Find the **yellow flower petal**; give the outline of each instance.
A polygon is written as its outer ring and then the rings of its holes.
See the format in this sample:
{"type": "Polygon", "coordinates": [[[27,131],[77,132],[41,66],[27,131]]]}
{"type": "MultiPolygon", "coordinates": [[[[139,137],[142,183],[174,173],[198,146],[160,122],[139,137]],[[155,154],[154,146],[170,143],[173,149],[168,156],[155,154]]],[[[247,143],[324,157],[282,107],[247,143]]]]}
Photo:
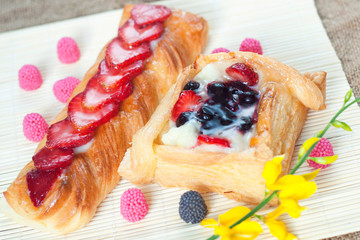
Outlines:
{"type": "MultiPolygon", "coordinates": [[[[305,199],[309,197],[313,194],[314,194],[317,189],[317,186],[315,182],[307,182],[304,180],[303,181],[293,185],[285,187],[280,191],[279,196],[280,200],[283,199],[289,199],[298,200],[305,199]]],[[[302,176],[299,177],[301,177],[304,179],[302,176]]]]}
{"type": "Polygon", "coordinates": [[[336,161],[338,157],[338,155],[333,155],[335,156],[318,157],[312,157],[308,158],[311,159],[316,162],[322,164],[330,164],[336,161]]]}
{"type": "Polygon", "coordinates": [[[280,221],[271,220],[269,221],[265,221],[270,230],[270,233],[274,236],[280,240],[290,240],[297,239],[295,238],[297,237],[290,233],[288,233],[284,223],[280,221]]]}
{"type": "Polygon", "coordinates": [[[275,220],[277,217],[286,212],[284,207],[281,205],[278,207],[273,211],[267,214],[266,219],[265,217],[265,221],[275,220]]]}
{"type": "Polygon", "coordinates": [[[254,239],[263,232],[261,225],[257,222],[253,221],[245,221],[231,229],[233,230],[233,232],[232,236],[233,236],[232,240],[245,240],[254,239]]]}
{"type": "MultiPolygon", "coordinates": [[[[229,227],[252,210],[244,206],[238,206],[231,209],[223,214],[219,215],[219,223],[223,226],[229,227]]],[[[248,219],[244,221],[249,221],[249,219],[248,219]]]]}
{"type": "Polygon", "coordinates": [[[282,156],[278,156],[274,157],[271,161],[266,162],[262,175],[266,182],[266,185],[269,186],[275,182],[280,174],[281,173],[282,167],[281,163],[284,157],[284,155],[280,155],[282,156]]]}
{"type": "Polygon", "coordinates": [[[232,234],[232,229],[227,228],[229,227],[221,226],[216,226],[214,230],[214,234],[217,235],[221,236],[221,239],[224,240],[224,239],[227,240],[232,240],[231,235],[232,235],[231,232],[232,234]]]}
{"type": "Polygon", "coordinates": [[[296,218],[300,217],[302,211],[303,211],[307,208],[305,207],[301,207],[298,203],[298,202],[292,199],[282,199],[281,202],[281,206],[284,210],[284,211],[288,213],[291,217],[296,218]]]}
{"type": "Polygon", "coordinates": [[[306,181],[310,181],[314,179],[318,174],[320,170],[319,168],[318,170],[317,170],[313,172],[301,175],[306,181]]]}
{"type": "Polygon", "coordinates": [[[268,187],[271,190],[281,190],[286,188],[290,186],[292,186],[305,181],[304,177],[303,177],[299,175],[286,175],[282,177],[277,181],[273,184],[268,187]]]}
{"type": "Polygon", "coordinates": [[[216,220],[212,219],[205,219],[201,221],[200,225],[208,228],[216,228],[214,227],[218,226],[218,222],[216,220]]]}

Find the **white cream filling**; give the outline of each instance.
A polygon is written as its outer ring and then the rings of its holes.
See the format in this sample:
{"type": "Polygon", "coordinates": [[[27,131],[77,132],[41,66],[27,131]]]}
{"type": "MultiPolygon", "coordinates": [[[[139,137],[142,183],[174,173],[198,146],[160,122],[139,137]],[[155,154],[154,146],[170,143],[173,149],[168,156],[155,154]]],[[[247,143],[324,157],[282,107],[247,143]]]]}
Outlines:
{"type": "Polygon", "coordinates": [[[199,128],[198,124],[194,118],[193,120],[189,121],[183,125],[179,127],[176,127],[172,121],[169,123],[173,125],[168,132],[162,135],[162,142],[167,145],[182,146],[188,148],[192,147],[197,144],[197,139],[199,132],[199,128]]]}
{"type": "Polygon", "coordinates": [[[92,138],[89,142],[81,146],[74,148],[73,147],[74,154],[77,154],[86,152],[90,147],[94,141],[94,138],[92,138]]]}

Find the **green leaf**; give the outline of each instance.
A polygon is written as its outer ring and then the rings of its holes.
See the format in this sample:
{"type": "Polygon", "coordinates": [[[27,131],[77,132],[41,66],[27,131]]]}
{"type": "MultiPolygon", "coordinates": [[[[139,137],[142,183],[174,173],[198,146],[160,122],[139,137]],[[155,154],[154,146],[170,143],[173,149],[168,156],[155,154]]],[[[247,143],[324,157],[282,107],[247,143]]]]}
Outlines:
{"type": "Polygon", "coordinates": [[[339,128],[341,128],[345,130],[346,131],[352,131],[352,130],[349,125],[344,122],[336,120],[331,123],[334,127],[339,128]]]}
{"type": "Polygon", "coordinates": [[[344,105],[349,101],[352,95],[352,89],[350,89],[346,94],[344,100],[344,105]]]}

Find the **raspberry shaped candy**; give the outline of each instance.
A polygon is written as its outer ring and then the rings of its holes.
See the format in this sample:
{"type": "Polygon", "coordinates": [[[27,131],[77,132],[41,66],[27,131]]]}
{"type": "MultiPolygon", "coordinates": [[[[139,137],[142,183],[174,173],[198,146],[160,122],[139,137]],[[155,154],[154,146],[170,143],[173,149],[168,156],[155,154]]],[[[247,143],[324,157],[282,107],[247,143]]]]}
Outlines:
{"type": "Polygon", "coordinates": [[[74,63],[79,60],[80,56],[80,51],[78,46],[76,42],[73,38],[68,37],[64,37],[60,39],[57,44],[57,51],[58,57],[61,63],[67,64],[74,63]]]}
{"type": "Polygon", "coordinates": [[[53,91],[55,96],[60,102],[65,103],[67,102],[73,91],[80,82],[80,80],[74,77],[68,77],[57,81],[53,86],[53,91]]]}
{"type": "Polygon", "coordinates": [[[183,219],[186,223],[190,223],[195,224],[200,222],[206,217],[207,213],[207,207],[202,197],[198,192],[194,191],[190,190],[192,191],[185,192],[181,197],[179,204],[179,214],[182,220],[183,219]]]}
{"type": "Polygon", "coordinates": [[[217,48],[215,49],[210,53],[213,54],[223,52],[228,53],[231,51],[225,48],[217,48]]]}
{"type": "MultiPolygon", "coordinates": [[[[325,157],[332,156],[334,155],[333,148],[330,142],[330,141],[325,138],[321,138],[315,147],[310,154],[309,157],[325,157]]],[[[324,164],[318,163],[311,159],[308,159],[307,161],[310,167],[317,169],[324,169],[330,166],[330,164],[324,164]]]]}
{"type": "Polygon", "coordinates": [[[40,114],[36,113],[30,113],[25,116],[23,120],[23,130],[25,137],[29,140],[34,142],[38,142],[42,140],[44,137],[47,131],[48,127],[48,125],[44,119],[40,114]]]}
{"type": "Polygon", "coordinates": [[[239,50],[245,52],[251,52],[256,53],[262,55],[263,52],[262,49],[260,42],[258,40],[251,38],[245,38],[242,42],[239,50]]]}
{"type": "Polygon", "coordinates": [[[121,202],[120,206],[121,210],[121,213],[124,218],[125,219],[130,222],[136,222],[141,220],[147,215],[148,211],[148,205],[146,200],[141,190],[136,188],[130,188],[123,193],[121,197],[121,202]]]}
{"type": "Polygon", "coordinates": [[[41,86],[42,82],[43,82],[42,77],[37,67],[33,65],[25,65],[19,70],[18,74],[19,82],[19,86],[26,91],[36,90],[37,89],[41,86]]]}

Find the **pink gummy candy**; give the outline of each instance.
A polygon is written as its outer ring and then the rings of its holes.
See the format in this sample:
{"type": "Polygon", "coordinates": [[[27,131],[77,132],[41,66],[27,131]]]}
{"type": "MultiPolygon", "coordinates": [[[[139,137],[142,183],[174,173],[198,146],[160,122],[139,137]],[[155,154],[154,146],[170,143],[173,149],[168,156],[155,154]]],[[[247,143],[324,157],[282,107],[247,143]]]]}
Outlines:
{"type": "Polygon", "coordinates": [[[25,65],[18,71],[19,84],[21,88],[27,91],[29,91],[37,89],[41,86],[42,82],[43,82],[42,77],[37,67],[33,65],[25,65]]]}
{"type": "Polygon", "coordinates": [[[30,113],[25,116],[23,120],[23,130],[25,137],[29,140],[34,142],[38,142],[42,140],[44,137],[47,131],[48,127],[48,125],[45,120],[40,114],[36,113],[30,113]]]}
{"type": "Polygon", "coordinates": [[[73,39],[69,37],[64,37],[60,39],[57,44],[57,51],[58,57],[60,61],[61,62],[65,64],[73,63],[79,60],[80,56],[80,51],[78,46],[74,39],[73,39]]]}
{"type": "Polygon", "coordinates": [[[212,51],[211,54],[223,52],[227,53],[231,51],[225,48],[219,47],[221,48],[217,48],[212,51]]]}
{"type": "Polygon", "coordinates": [[[140,189],[134,188],[130,188],[123,193],[121,197],[121,203],[120,207],[121,209],[121,213],[124,218],[125,219],[130,222],[135,222],[139,221],[145,217],[147,215],[148,211],[148,205],[146,200],[143,194],[140,189]]]}
{"type": "MultiPolygon", "coordinates": [[[[325,138],[321,138],[315,147],[312,151],[309,156],[312,157],[321,157],[332,156],[334,155],[333,148],[330,142],[330,141],[325,138]]],[[[324,169],[330,166],[330,164],[320,164],[310,159],[307,160],[307,161],[310,167],[312,167],[316,169],[324,169]]]]}
{"type": "Polygon", "coordinates": [[[262,55],[263,52],[262,49],[260,42],[258,40],[251,38],[245,38],[242,42],[240,46],[240,51],[249,52],[253,52],[262,55]]]}
{"type": "Polygon", "coordinates": [[[73,91],[80,82],[80,80],[74,77],[66,77],[68,78],[61,79],[54,83],[53,87],[53,91],[55,96],[60,102],[65,103],[67,102],[73,91]]]}

